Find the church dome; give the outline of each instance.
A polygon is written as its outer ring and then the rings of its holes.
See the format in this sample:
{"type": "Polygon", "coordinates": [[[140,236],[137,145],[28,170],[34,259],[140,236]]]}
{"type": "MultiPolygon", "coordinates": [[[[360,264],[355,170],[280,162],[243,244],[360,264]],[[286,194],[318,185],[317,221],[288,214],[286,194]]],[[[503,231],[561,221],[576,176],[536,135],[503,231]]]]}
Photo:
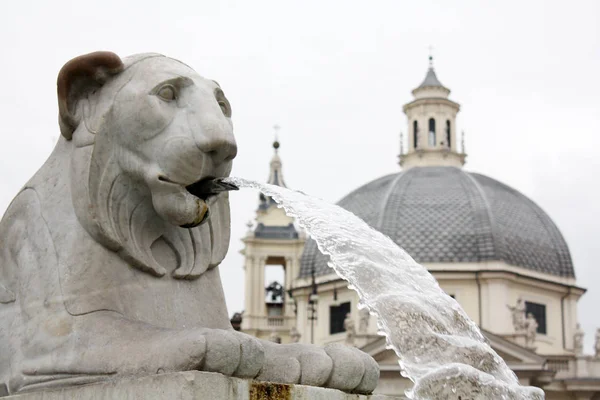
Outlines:
{"type": "MultiPolygon", "coordinates": [[[[574,270],[569,250],[563,236],[548,215],[531,200],[513,188],[486,176],[450,166],[432,166],[428,167],[414,167],[404,171],[382,177],[360,187],[342,199],[338,205],[355,214],[371,226],[389,237],[420,263],[473,263],[489,261],[500,261],[530,270],[562,277],[575,277],[574,270]]],[[[310,277],[313,267],[317,276],[333,272],[327,265],[328,257],[321,254],[313,240],[307,240],[301,260],[300,277],[310,277]]]]}

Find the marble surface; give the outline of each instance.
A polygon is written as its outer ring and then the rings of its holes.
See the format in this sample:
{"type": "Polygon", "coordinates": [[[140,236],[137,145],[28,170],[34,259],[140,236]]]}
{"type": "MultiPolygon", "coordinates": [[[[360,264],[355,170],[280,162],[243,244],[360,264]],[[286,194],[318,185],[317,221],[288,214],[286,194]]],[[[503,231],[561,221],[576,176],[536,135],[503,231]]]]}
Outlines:
{"type": "Polygon", "coordinates": [[[57,82],[61,138],[46,162],[16,196],[0,222],[0,387],[12,393],[86,384],[122,377],[197,370],[263,381],[309,385],[370,394],[378,383],[379,367],[371,357],[353,348],[333,345],[323,348],[301,344],[276,344],[234,331],[229,320],[218,267],[227,253],[230,237],[229,191],[220,189],[216,179],[228,176],[237,152],[229,102],[218,82],[203,77],[183,62],[157,54],[141,54],[122,59],[111,52],[98,52],[76,57],[61,69],[57,82]]]}
{"type": "Polygon", "coordinates": [[[298,385],[287,385],[253,381],[227,377],[220,374],[200,372],[181,372],[177,373],[156,375],[135,379],[124,379],[95,384],[49,391],[28,393],[2,398],[8,400],[57,400],[68,399],[91,400],[109,399],[170,400],[398,400],[406,398],[377,395],[362,395],[348,394],[337,390],[298,385]]]}

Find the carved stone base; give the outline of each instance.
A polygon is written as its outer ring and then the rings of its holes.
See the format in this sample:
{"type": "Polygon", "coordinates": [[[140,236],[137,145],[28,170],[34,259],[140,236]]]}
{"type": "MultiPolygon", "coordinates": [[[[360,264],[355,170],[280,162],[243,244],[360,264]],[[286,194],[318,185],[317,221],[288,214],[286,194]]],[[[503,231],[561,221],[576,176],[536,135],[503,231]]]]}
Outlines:
{"type": "Polygon", "coordinates": [[[163,374],[139,378],[123,379],[88,385],[47,391],[26,393],[2,398],[4,400],[53,400],[74,399],[85,400],[118,399],[171,400],[399,400],[404,397],[392,397],[379,395],[363,396],[351,395],[335,390],[296,385],[288,385],[259,382],[227,377],[221,374],[200,372],[178,372],[180,373],[163,374]]]}

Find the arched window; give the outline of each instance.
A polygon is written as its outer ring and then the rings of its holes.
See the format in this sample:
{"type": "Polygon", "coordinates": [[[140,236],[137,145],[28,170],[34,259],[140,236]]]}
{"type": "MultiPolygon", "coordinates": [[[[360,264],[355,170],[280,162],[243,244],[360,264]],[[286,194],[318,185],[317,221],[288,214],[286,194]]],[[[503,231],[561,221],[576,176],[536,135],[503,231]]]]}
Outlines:
{"type": "Polygon", "coordinates": [[[415,119],[415,121],[413,121],[413,147],[416,149],[418,145],[418,123],[415,119]]]}
{"type": "Polygon", "coordinates": [[[429,146],[431,147],[435,147],[437,142],[436,141],[436,128],[435,119],[431,118],[429,120],[429,137],[428,135],[429,141],[429,146]]]}
{"type": "Polygon", "coordinates": [[[447,120],[446,123],[446,141],[449,148],[451,148],[451,124],[449,120],[447,120]]]}

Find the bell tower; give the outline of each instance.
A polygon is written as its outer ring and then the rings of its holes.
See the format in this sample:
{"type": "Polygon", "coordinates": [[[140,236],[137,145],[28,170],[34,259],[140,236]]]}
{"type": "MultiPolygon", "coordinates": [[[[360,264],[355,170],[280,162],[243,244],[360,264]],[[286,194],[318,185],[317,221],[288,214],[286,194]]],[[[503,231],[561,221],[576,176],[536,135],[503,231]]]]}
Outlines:
{"type": "Polygon", "coordinates": [[[459,151],[456,123],[456,116],[460,109],[460,105],[448,98],[450,90],[441,84],[436,75],[433,65],[433,57],[429,56],[429,67],[424,81],[416,88],[412,92],[414,100],[404,105],[403,110],[408,120],[408,148],[406,152],[401,151],[399,165],[406,169],[416,166],[451,166],[462,167],[465,162],[464,148],[459,151]]]}
{"type": "MultiPolygon", "coordinates": [[[[295,227],[293,218],[286,215],[284,210],[278,207],[273,199],[260,193],[255,223],[249,222],[247,235],[242,240],[245,246],[241,252],[245,257],[245,310],[242,317],[241,331],[257,337],[287,343],[291,341],[290,332],[296,325],[296,312],[294,300],[287,294],[299,272],[299,263],[305,241],[305,234],[295,227]]],[[[274,153],[270,163],[269,184],[286,187],[282,172],[282,163],[278,153],[280,144],[277,138],[273,144],[274,153]]]]}

